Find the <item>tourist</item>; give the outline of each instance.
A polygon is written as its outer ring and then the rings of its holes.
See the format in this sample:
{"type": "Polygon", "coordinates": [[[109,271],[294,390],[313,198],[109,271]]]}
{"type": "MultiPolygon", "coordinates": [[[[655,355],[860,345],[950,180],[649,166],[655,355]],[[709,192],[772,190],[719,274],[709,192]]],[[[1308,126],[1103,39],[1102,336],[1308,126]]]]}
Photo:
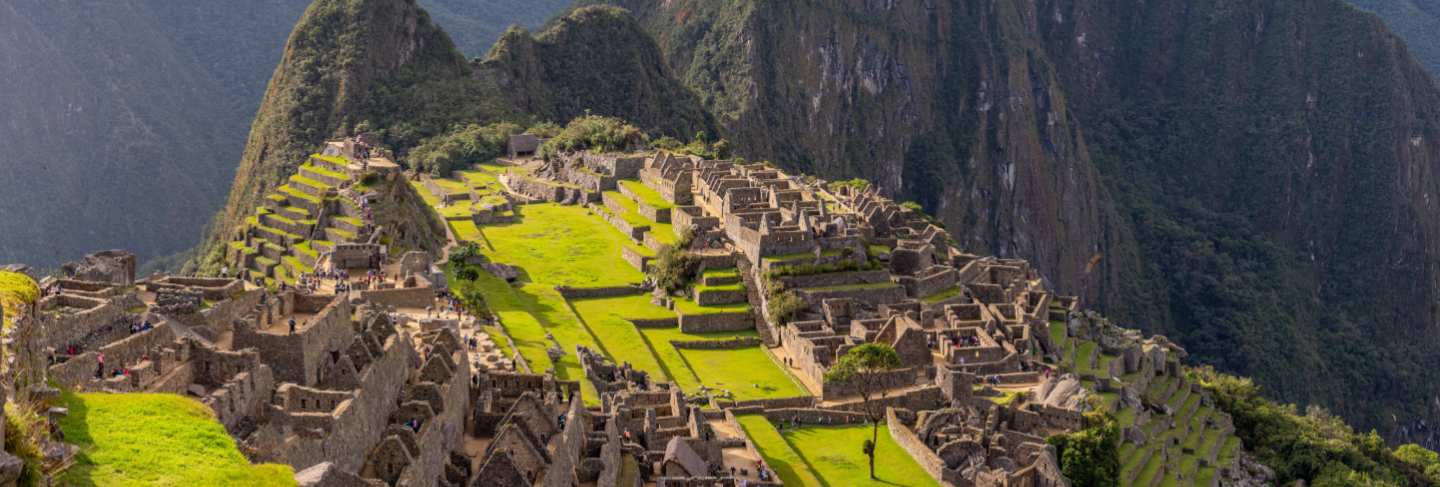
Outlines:
{"type": "Polygon", "coordinates": [[[99,352],[97,355],[97,367],[96,378],[103,378],[104,374],[105,362],[105,357],[103,352],[99,352]]]}
{"type": "Polygon", "coordinates": [[[293,317],[288,320],[289,332],[291,335],[295,334],[297,326],[296,320],[293,317]]]}

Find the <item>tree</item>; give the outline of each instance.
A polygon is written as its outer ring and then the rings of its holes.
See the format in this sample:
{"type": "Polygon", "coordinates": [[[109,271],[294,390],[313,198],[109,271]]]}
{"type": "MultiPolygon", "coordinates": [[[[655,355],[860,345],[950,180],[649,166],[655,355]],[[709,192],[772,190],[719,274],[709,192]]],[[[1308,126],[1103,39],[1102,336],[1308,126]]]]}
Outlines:
{"type": "Polygon", "coordinates": [[[1110,414],[1100,409],[1085,413],[1086,429],[1072,433],[1053,436],[1046,441],[1056,447],[1057,456],[1062,472],[1074,487],[1110,486],[1119,484],[1120,464],[1118,452],[1120,444],[1119,429],[1116,421],[1110,414]]]}
{"type": "Polygon", "coordinates": [[[883,391],[885,373],[899,368],[901,364],[898,354],[893,348],[887,345],[874,343],[866,343],[850,349],[825,375],[826,382],[849,382],[853,383],[862,400],[863,407],[872,426],[872,438],[866,441],[863,448],[869,460],[870,479],[875,479],[875,450],[878,439],[878,427],[880,416],[872,400],[874,395],[883,391]]]}

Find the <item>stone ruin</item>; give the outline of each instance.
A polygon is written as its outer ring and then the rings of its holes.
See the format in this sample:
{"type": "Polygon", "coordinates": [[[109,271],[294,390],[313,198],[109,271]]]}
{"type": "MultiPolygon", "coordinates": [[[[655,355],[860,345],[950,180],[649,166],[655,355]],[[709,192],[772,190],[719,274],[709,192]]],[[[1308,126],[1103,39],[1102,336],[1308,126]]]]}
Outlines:
{"type": "Polygon", "coordinates": [[[137,262],[136,256],[130,252],[122,250],[108,250],[89,254],[79,261],[66,263],[61,266],[62,271],[68,278],[79,281],[99,282],[119,286],[128,286],[135,281],[137,262]]]}

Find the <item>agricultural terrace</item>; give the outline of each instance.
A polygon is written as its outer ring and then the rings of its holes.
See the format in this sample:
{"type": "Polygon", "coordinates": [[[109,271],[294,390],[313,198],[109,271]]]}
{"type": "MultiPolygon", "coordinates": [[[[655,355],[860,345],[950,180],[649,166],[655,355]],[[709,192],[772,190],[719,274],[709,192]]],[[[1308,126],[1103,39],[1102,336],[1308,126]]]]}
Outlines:
{"type": "Polygon", "coordinates": [[[697,390],[701,385],[714,389],[731,391],[737,400],[763,399],[802,396],[807,394],[789,374],[776,365],[761,346],[720,350],[684,349],[674,347],[673,342],[716,340],[758,336],[754,330],[700,334],[683,332],[677,327],[637,328],[632,320],[675,319],[675,313],[651,303],[648,294],[618,297],[576,300],[571,303],[583,322],[601,338],[602,352],[617,362],[627,362],[640,369],[658,373],[688,391],[697,390]]]}
{"type": "MultiPolygon", "coordinates": [[[[672,341],[722,340],[757,336],[753,330],[708,334],[686,334],[673,325],[659,328],[638,328],[633,320],[676,320],[674,311],[652,304],[648,295],[637,293],[626,296],[568,301],[554,288],[561,285],[576,288],[621,287],[643,283],[645,275],[620,257],[625,247],[649,256],[654,252],[636,243],[587,207],[543,203],[520,206],[514,222],[477,226],[469,219],[446,218],[456,240],[476,242],[489,260],[522,268],[521,282],[513,285],[482,271],[476,281],[450,280],[457,288],[473,287],[483,295],[490,310],[502,319],[503,330],[536,373],[554,367],[558,378],[582,381],[586,401],[596,405],[598,397],[574,355],[576,344],[597,350],[618,363],[626,362],[692,392],[703,386],[732,392],[735,400],[745,400],[803,396],[808,393],[759,346],[725,350],[677,349],[672,341]],[[546,351],[558,342],[566,354],[553,361],[546,351]]],[[[457,172],[457,178],[440,180],[446,185],[482,186],[496,183],[497,166],[479,165],[476,170],[457,172]]],[[[688,314],[748,312],[748,305],[699,306],[684,300],[676,307],[688,314]]],[[[444,215],[441,199],[416,185],[428,204],[444,215]]],[[[617,193],[621,200],[634,204],[633,200],[617,193]]],[[[496,336],[496,343],[506,343],[505,338],[496,336]]],[[[663,231],[674,238],[668,224],[663,231]]]]}
{"type": "Polygon", "coordinates": [[[779,432],[770,421],[759,415],[741,415],[738,420],[769,466],[775,470],[785,485],[830,486],[933,486],[938,485],[929,474],[896,444],[885,427],[880,428],[875,463],[877,480],[870,480],[868,459],[862,450],[863,443],[871,437],[871,426],[863,424],[843,426],[806,426],[779,432]]]}
{"type": "MultiPolygon", "coordinates": [[[[1206,423],[1211,417],[1221,413],[1213,407],[1202,403],[1200,394],[1191,392],[1189,384],[1182,380],[1166,376],[1156,376],[1144,393],[1152,403],[1168,405],[1174,412],[1171,419],[1154,418],[1142,428],[1148,441],[1140,445],[1123,440],[1119,451],[1122,483],[1137,485],[1173,485],[1193,481],[1198,485],[1210,485],[1216,474],[1215,465],[1230,464],[1240,447],[1240,440],[1231,432],[1206,423]],[[1179,476],[1163,467],[1167,457],[1178,459],[1179,476]]],[[[1049,325],[1050,338],[1060,351],[1062,359],[1058,366],[1083,378],[1084,386],[1098,391],[1096,381],[1108,376],[1109,363],[1119,358],[1102,352],[1094,341],[1067,336],[1066,324],[1060,321],[1051,321],[1049,325]]],[[[1121,428],[1130,428],[1136,424],[1136,411],[1123,406],[1116,392],[1098,392],[1100,397],[1115,416],[1121,428]]],[[[1124,376],[1110,379],[1117,390],[1135,381],[1137,377],[1124,376]]]]}
{"type": "Polygon", "coordinates": [[[165,394],[81,394],[66,393],[61,401],[70,410],[60,422],[66,440],[82,448],[75,464],[60,477],[60,485],[89,486],[212,485],[295,486],[294,473],[290,466],[273,464],[252,465],[241,453],[232,439],[214,418],[210,409],[195,401],[181,396],[165,394]]]}

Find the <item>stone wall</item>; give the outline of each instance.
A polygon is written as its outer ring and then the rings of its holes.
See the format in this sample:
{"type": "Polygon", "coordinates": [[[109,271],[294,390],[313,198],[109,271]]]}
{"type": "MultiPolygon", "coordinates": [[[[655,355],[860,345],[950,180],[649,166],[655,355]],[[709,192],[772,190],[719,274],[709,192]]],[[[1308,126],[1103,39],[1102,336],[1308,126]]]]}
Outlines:
{"type": "MultiPolygon", "coordinates": [[[[916,369],[902,369],[880,373],[879,381],[882,389],[892,389],[910,386],[916,383],[917,373],[916,369]]],[[[853,381],[825,381],[822,385],[821,397],[827,401],[853,397],[858,397],[858,391],[857,384],[853,381]]]]}
{"type": "Polygon", "coordinates": [[[836,286],[853,284],[882,283],[890,282],[890,272],[883,270],[867,271],[837,272],[805,275],[784,276],[776,278],[785,284],[787,288],[792,289],[836,286]]]}
{"type": "Polygon", "coordinates": [[[359,292],[362,300],[383,306],[392,306],[398,308],[424,309],[433,305],[435,301],[435,289],[428,287],[411,287],[413,288],[393,289],[369,290],[359,292]]]}
{"type": "Polygon", "coordinates": [[[797,293],[801,298],[813,303],[817,303],[825,299],[852,299],[864,303],[875,305],[897,303],[906,299],[905,288],[898,286],[879,288],[865,288],[822,290],[817,288],[807,289],[797,289],[797,293]]]}
{"type": "Polygon", "coordinates": [[[886,426],[896,444],[921,466],[936,481],[944,480],[945,462],[932,450],[898,417],[894,408],[886,408],[886,426]]]}
{"type": "Polygon", "coordinates": [[[678,319],[681,330],[686,333],[698,333],[731,332],[752,329],[754,325],[750,312],[742,313],[721,313],[698,315],[687,315],[681,314],[678,319]]]}
{"type": "Polygon", "coordinates": [[[763,413],[766,418],[773,422],[797,422],[804,425],[839,425],[864,423],[868,420],[868,416],[862,412],[814,408],[782,408],[765,410],[763,413]]]}
{"type": "Polygon", "coordinates": [[[629,264],[642,272],[648,272],[648,263],[651,259],[651,257],[644,255],[628,246],[622,248],[622,258],[629,264]]]}
{"type": "Polygon", "coordinates": [[[695,300],[698,305],[705,306],[720,305],[738,303],[746,301],[746,292],[743,288],[738,290],[728,290],[706,289],[697,287],[694,296],[695,300]]]}
{"type": "Polygon", "coordinates": [[[647,319],[632,319],[631,321],[634,326],[638,328],[673,328],[678,326],[678,318],[670,317],[671,318],[647,319]]]}
{"type": "Polygon", "coordinates": [[[577,288],[566,286],[556,286],[555,290],[563,297],[570,300],[581,299],[616,297],[633,295],[645,292],[642,288],[630,286],[598,287],[592,288],[577,288]]]}
{"type": "Polygon", "coordinates": [[[723,350],[730,350],[760,346],[763,342],[757,337],[739,337],[723,340],[671,340],[670,342],[675,348],[682,349],[723,350]]]}
{"type": "Polygon", "coordinates": [[[279,446],[274,460],[290,464],[298,470],[326,461],[332,462],[345,471],[358,473],[369,449],[381,440],[389,422],[389,416],[397,407],[400,393],[410,371],[412,361],[417,360],[412,338],[405,332],[388,337],[384,346],[384,353],[362,371],[359,387],[354,390],[354,398],[344,407],[333,414],[333,426],[330,433],[321,437],[297,436],[279,446]]]}
{"type": "Polygon", "coordinates": [[[61,306],[70,309],[79,309],[69,305],[83,305],[89,308],[73,313],[41,313],[41,322],[45,332],[44,346],[63,350],[68,344],[78,344],[87,349],[92,349],[124,336],[128,331],[128,324],[125,306],[119,298],[104,301],[100,301],[63,295],[48,297],[39,305],[43,311],[47,305],[61,306]]]}
{"type": "MultiPolygon", "coordinates": [[[[255,331],[253,323],[237,328],[234,335],[234,347],[240,349],[253,347],[259,350],[263,361],[273,368],[277,381],[313,386],[318,382],[318,374],[323,362],[330,356],[330,352],[348,350],[355,333],[351,320],[351,307],[345,299],[331,299],[327,305],[305,323],[295,335],[255,331]]],[[[315,304],[312,298],[299,297],[296,302],[297,309],[315,304]]],[[[281,327],[285,318],[276,318],[282,321],[281,327]]]]}
{"type": "Polygon", "coordinates": [[[706,232],[719,228],[720,222],[717,217],[708,217],[703,215],[703,211],[697,206],[681,206],[673,209],[671,214],[674,227],[678,230],[690,228],[695,230],[697,234],[706,232]]]}
{"type": "Polygon", "coordinates": [[[420,446],[420,454],[415,457],[402,478],[402,485],[430,485],[443,476],[450,452],[462,448],[463,436],[469,408],[469,383],[470,371],[468,362],[463,356],[463,352],[456,352],[452,358],[456,366],[448,381],[443,384],[435,384],[439,387],[444,406],[431,420],[426,422],[419,432],[417,440],[420,446]]]}

